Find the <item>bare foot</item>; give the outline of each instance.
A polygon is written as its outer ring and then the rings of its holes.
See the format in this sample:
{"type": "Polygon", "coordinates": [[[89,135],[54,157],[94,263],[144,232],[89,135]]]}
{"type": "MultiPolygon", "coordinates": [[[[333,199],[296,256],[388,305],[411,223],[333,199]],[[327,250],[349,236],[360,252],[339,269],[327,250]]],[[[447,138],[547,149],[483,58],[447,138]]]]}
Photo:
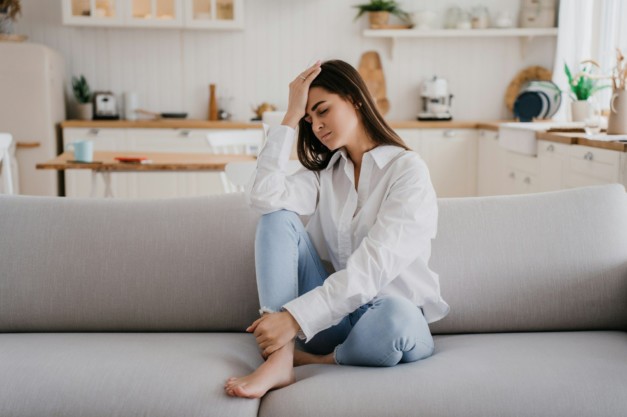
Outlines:
{"type": "Polygon", "coordinates": [[[334,358],[333,353],[326,355],[316,355],[296,349],[294,351],[294,358],[293,363],[295,367],[308,364],[336,364],[334,358]]]}
{"type": "Polygon", "coordinates": [[[225,385],[225,390],[228,395],[247,398],[259,398],[266,394],[269,390],[283,387],[291,384],[295,381],[293,365],[294,341],[286,345],[269,356],[267,360],[256,370],[252,373],[246,376],[237,378],[233,377],[228,379],[225,385]]]}

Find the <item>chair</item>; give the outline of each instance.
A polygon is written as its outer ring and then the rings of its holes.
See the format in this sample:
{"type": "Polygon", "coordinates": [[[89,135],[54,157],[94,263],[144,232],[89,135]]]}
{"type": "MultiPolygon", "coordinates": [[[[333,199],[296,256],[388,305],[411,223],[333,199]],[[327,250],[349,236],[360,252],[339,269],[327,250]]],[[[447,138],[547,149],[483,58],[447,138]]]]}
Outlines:
{"type": "MultiPolygon", "coordinates": [[[[256,168],[256,161],[252,161],[248,162],[231,162],[225,165],[225,175],[228,180],[230,188],[228,192],[243,192],[256,168]]],[[[294,173],[302,166],[298,160],[289,160],[286,169],[287,175],[294,173]]]]}
{"type": "Polygon", "coordinates": [[[12,172],[12,165],[11,160],[12,158],[10,150],[13,142],[12,135],[5,133],[0,133],[0,161],[1,167],[0,174],[2,178],[2,191],[6,194],[14,194],[12,172]]]}
{"type": "MultiPolygon", "coordinates": [[[[207,134],[207,140],[211,153],[218,154],[234,154],[257,155],[263,142],[264,132],[262,129],[256,130],[245,130],[223,131],[207,134]]],[[[238,187],[228,180],[225,167],[225,172],[220,172],[220,177],[224,192],[229,193],[238,191],[238,187]]],[[[238,179],[238,183],[242,181],[240,179],[241,174],[233,174],[238,179]]],[[[252,161],[253,170],[255,165],[252,161]]],[[[232,172],[235,168],[230,169],[232,172]]]]}

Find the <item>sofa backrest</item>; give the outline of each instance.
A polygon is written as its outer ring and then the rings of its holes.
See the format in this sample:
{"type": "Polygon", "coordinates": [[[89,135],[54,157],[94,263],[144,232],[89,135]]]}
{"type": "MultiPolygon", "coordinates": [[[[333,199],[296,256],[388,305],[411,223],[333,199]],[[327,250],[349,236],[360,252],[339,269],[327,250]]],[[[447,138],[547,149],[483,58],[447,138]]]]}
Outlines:
{"type": "Polygon", "coordinates": [[[447,317],[431,326],[433,333],[456,333],[612,329],[627,329],[627,197],[621,185],[608,185],[536,194],[439,200],[439,232],[433,243],[430,267],[439,274],[442,295],[452,308],[447,317]]]}
{"type": "Polygon", "coordinates": [[[258,217],[247,206],[241,193],[211,197],[153,200],[84,199],[33,197],[0,197],[0,332],[77,331],[242,331],[258,316],[258,302],[253,261],[254,233],[258,217]]]}
{"type": "MultiPolygon", "coordinates": [[[[247,207],[242,193],[219,196],[163,200],[121,200],[32,197],[0,197],[0,332],[71,331],[243,331],[259,314],[254,268],[254,235],[258,216],[247,207]]],[[[443,296],[452,308],[447,317],[431,326],[434,333],[449,333],[603,329],[627,329],[627,198],[622,186],[602,186],[540,194],[439,200],[439,231],[434,242],[430,267],[439,274],[443,296]]]]}

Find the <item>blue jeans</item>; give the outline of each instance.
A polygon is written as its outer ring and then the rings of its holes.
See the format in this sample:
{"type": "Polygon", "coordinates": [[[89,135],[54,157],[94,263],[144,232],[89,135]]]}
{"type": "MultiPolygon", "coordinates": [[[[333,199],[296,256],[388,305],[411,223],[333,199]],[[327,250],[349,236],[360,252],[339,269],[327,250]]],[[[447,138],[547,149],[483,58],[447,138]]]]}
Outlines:
{"type": "MultiPolygon", "coordinates": [[[[413,362],[433,355],[434,343],[421,309],[403,297],[381,297],[361,306],[344,318],[338,324],[318,333],[307,344],[297,338],[297,345],[307,352],[319,355],[324,355],[334,352],[335,363],[343,365],[374,366],[393,366],[401,362],[413,362]]],[[[278,312],[285,303],[323,284],[328,275],[298,215],[290,211],[282,210],[262,216],[258,224],[255,243],[255,263],[260,305],[278,312]]]]}

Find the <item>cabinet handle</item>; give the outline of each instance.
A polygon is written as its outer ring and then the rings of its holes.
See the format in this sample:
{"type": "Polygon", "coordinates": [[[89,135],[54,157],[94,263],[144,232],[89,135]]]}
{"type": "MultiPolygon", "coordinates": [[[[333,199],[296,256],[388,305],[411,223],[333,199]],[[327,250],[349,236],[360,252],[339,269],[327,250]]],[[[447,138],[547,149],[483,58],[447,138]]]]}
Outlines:
{"type": "Polygon", "coordinates": [[[499,139],[499,134],[497,133],[494,137],[494,139],[498,141],[499,139]]]}
{"type": "Polygon", "coordinates": [[[523,183],[530,184],[531,184],[531,180],[530,177],[526,177],[523,181],[525,182],[523,183]]]}
{"type": "Polygon", "coordinates": [[[485,133],[487,133],[483,130],[480,130],[479,132],[479,136],[481,137],[485,137],[485,133]]]}
{"type": "Polygon", "coordinates": [[[92,135],[98,135],[99,133],[99,129],[93,128],[91,129],[89,129],[88,133],[92,135]]]}
{"type": "Polygon", "coordinates": [[[188,137],[190,135],[190,131],[188,130],[182,130],[181,132],[180,130],[180,135],[186,137],[188,137]]]}
{"type": "Polygon", "coordinates": [[[593,160],[593,156],[592,152],[588,152],[584,155],[584,159],[587,160],[591,161],[593,160]]]}
{"type": "Polygon", "coordinates": [[[550,144],[552,145],[547,146],[546,150],[549,152],[553,152],[555,150],[554,145],[550,144]]]}
{"type": "Polygon", "coordinates": [[[509,175],[510,178],[515,178],[515,173],[513,172],[512,171],[509,175]]]}
{"type": "Polygon", "coordinates": [[[456,136],[456,132],[453,130],[445,130],[444,132],[444,136],[448,138],[451,138],[456,136]]]}

